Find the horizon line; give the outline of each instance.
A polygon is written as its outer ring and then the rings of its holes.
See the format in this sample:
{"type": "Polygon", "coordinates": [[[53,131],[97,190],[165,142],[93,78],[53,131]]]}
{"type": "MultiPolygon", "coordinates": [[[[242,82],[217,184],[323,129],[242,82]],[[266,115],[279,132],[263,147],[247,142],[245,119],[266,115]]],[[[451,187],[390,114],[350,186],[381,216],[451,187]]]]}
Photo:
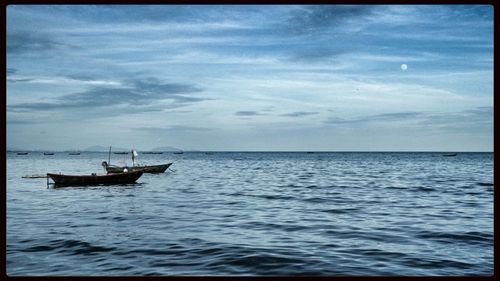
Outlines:
{"type": "MultiPolygon", "coordinates": [[[[180,149],[178,150],[135,150],[138,152],[177,152],[181,151],[186,153],[193,152],[225,152],[248,153],[343,153],[341,152],[353,153],[357,152],[362,153],[378,153],[376,152],[385,153],[408,153],[412,152],[419,153],[492,153],[495,151],[482,151],[472,150],[468,151],[450,150],[282,150],[284,151],[278,150],[195,150],[197,149],[185,150],[180,149]]],[[[90,150],[61,150],[39,149],[26,149],[22,150],[14,149],[7,149],[6,152],[100,152],[105,153],[108,151],[90,150]]],[[[121,150],[113,152],[122,152],[121,150]]]]}

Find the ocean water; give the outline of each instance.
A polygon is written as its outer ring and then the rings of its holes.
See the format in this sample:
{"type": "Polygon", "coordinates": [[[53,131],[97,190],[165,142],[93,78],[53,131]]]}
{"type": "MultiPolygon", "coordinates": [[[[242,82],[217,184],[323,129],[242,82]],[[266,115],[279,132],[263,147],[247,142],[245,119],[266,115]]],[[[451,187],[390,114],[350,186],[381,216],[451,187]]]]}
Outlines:
{"type": "MultiPolygon", "coordinates": [[[[149,275],[172,276],[305,276],[492,276],[493,269],[493,153],[460,153],[455,157],[443,157],[443,153],[221,153],[187,152],[183,154],[139,155],[139,160],[146,164],[175,163],[165,174],[144,174],[134,185],[54,188],[46,183],[46,179],[23,179],[24,175],[58,172],[73,174],[104,173],[100,163],[108,158],[108,153],[84,153],[76,156],[61,152],[49,157],[38,151],[24,156],[9,152],[7,156],[7,275],[12,276],[144,276],[149,275]]],[[[127,155],[111,155],[112,164],[131,163],[127,155]]]]}

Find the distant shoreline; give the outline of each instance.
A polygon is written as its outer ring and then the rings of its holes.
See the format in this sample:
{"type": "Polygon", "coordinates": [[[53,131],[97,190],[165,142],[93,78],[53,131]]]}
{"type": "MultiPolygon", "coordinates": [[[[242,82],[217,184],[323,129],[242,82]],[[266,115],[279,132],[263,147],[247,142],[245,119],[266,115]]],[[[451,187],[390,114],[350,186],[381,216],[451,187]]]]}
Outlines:
{"type": "MultiPolygon", "coordinates": [[[[199,150],[195,150],[191,151],[187,150],[183,150],[182,152],[187,153],[312,153],[310,154],[319,153],[493,153],[493,151],[229,151],[199,150]]],[[[7,152],[11,152],[16,153],[20,152],[41,153],[47,152],[56,153],[74,153],[74,151],[70,151],[40,150],[7,150],[7,152]]],[[[143,153],[144,154],[171,153],[180,152],[178,151],[138,151],[139,154],[143,153]]],[[[80,153],[108,153],[108,151],[89,151],[81,150],[80,153]]],[[[120,153],[123,151],[114,151],[114,153],[120,153]]]]}

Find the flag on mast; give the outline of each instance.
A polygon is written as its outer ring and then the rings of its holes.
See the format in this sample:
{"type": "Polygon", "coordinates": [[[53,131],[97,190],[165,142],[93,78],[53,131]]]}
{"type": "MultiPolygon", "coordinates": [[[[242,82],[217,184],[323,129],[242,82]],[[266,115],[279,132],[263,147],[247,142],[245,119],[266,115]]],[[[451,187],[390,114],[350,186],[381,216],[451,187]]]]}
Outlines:
{"type": "Polygon", "coordinates": [[[138,155],[137,151],[134,149],[132,151],[132,156],[133,166],[135,166],[135,160],[138,155]]]}

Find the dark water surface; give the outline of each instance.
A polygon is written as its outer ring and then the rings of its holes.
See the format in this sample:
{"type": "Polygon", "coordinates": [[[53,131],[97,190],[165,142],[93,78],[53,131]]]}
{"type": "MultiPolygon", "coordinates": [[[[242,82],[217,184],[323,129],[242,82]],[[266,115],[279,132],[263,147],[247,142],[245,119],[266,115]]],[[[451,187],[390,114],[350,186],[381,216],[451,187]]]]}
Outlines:
{"type": "MultiPolygon", "coordinates": [[[[56,172],[71,174],[103,173],[100,163],[108,157],[107,153],[83,153],[79,156],[60,153],[50,156],[37,151],[24,156],[9,152],[7,156],[7,274],[11,276],[38,275],[128,275],[309,275],[368,276],[385,275],[428,276],[493,275],[493,153],[460,153],[455,157],[444,157],[440,153],[196,153],[149,155],[139,154],[139,161],[149,164],[173,163],[172,170],[160,175],[144,174],[135,185],[85,187],[47,188],[45,179],[22,179],[23,175],[56,172]]],[[[120,164],[128,155],[111,155],[113,164],[120,164]]]]}

